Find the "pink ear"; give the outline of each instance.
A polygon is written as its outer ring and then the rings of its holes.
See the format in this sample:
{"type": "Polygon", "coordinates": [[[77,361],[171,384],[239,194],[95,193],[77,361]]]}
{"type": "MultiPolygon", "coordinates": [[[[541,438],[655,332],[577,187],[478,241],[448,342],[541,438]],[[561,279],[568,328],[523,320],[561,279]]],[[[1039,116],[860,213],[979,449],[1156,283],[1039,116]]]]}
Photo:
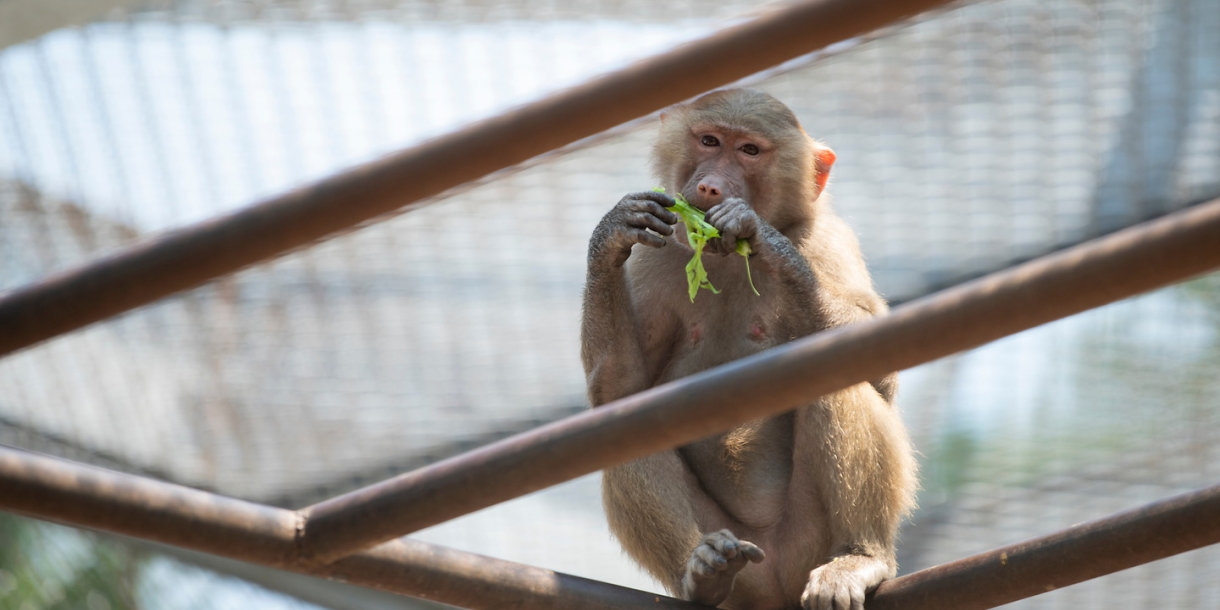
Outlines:
{"type": "Polygon", "coordinates": [[[828,179],[830,170],[837,158],[834,152],[829,148],[815,144],[815,153],[816,165],[815,181],[818,187],[819,194],[824,190],[828,179]]]}

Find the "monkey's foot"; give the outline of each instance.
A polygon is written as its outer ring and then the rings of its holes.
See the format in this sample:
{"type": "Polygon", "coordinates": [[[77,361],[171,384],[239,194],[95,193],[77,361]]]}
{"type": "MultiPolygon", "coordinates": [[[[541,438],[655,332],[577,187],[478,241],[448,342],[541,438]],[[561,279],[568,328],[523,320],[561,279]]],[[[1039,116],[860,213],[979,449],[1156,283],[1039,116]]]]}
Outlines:
{"type": "Polygon", "coordinates": [[[737,539],[729,530],[725,529],[705,535],[699,545],[694,548],[688,561],[682,583],[683,597],[691,601],[714,606],[724,601],[731,592],[734,578],[749,562],[760,562],[766,557],[761,548],[750,542],[737,539]]]}
{"type": "Polygon", "coordinates": [[[844,555],[836,558],[812,571],[801,601],[803,610],[863,610],[865,595],[875,589],[882,581],[893,575],[891,566],[885,560],[863,555],[844,555]]]}

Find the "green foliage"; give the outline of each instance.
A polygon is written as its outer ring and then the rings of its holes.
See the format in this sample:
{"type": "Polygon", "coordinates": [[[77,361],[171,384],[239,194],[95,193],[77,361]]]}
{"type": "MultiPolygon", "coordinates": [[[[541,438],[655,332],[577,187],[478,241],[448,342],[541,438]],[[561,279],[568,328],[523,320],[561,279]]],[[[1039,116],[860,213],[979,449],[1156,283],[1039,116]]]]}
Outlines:
{"type": "Polygon", "coordinates": [[[756,296],[761,296],[752,282],[752,277],[749,262],[749,257],[752,253],[752,249],[750,246],[748,241],[744,239],[740,239],[736,241],[735,250],[738,254],[744,258],[746,267],[747,279],[752,291],[753,291],[756,296]]]}
{"type": "Polygon", "coordinates": [[[924,495],[935,497],[940,501],[955,495],[958,489],[970,479],[970,471],[974,466],[980,450],[979,439],[966,430],[951,429],[935,442],[932,449],[922,462],[924,495]]]}
{"type": "Polygon", "coordinates": [[[1220,273],[1210,273],[1180,284],[1179,289],[1187,297],[1203,303],[1207,306],[1213,318],[1220,319],[1220,273]]]}
{"type": "Polygon", "coordinates": [[[135,595],[137,577],[143,559],[125,545],[100,540],[89,534],[68,528],[40,523],[0,512],[0,610],[133,610],[139,607],[135,595]]]}

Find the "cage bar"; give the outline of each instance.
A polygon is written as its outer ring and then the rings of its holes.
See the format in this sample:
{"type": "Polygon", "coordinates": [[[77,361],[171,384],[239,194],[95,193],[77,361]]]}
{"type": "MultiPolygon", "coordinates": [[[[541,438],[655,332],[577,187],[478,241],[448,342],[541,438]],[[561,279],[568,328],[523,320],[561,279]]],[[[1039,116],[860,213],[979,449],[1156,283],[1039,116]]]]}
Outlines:
{"type": "Polygon", "coordinates": [[[1220,485],[1166,499],[1047,535],[961,559],[882,583],[868,606],[869,610],[938,610],[944,608],[959,610],[981,610],[1009,603],[1139,565],[1220,542],[1220,485]]]}
{"type": "Polygon", "coordinates": [[[299,561],[295,547],[300,513],[247,502],[172,484],[0,446],[0,508],[28,516],[159,542],[239,560],[461,606],[489,610],[515,606],[556,610],[648,607],[688,610],[704,607],[689,602],[407,539],[393,541],[322,567],[299,561]]]}

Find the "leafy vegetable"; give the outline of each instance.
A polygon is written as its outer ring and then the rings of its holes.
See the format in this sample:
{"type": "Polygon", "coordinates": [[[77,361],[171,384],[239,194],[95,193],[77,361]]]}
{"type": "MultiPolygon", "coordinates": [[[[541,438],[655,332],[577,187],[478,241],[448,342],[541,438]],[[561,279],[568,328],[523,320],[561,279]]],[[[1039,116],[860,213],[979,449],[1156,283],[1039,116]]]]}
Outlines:
{"type": "MultiPolygon", "coordinates": [[[[708,240],[720,237],[719,231],[705,220],[705,213],[689,203],[681,193],[677,193],[674,197],[676,204],[666,208],[678,215],[686,227],[688,244],[695,250],[692,258],[685,268],[690,299],[692,303],[700,287],[709,290],[714,294],[721,292],[711,284],[702,260],[702,253],[708,240]]],[[[748,258],[752,252],[747,239],[738,239],[734,250],[745,259],[748,281],[755,294],[760,295],[752,282],[748,258]]],[[[665,189],[657,186],[654,191],[664,193],[665,189]]]]}
{"type": "Polygon", "coordinates": [[[752,253],[752,249],[749,244],[748,240],[742,239],[738,239],[735,245],[735,251],[744,258],[746,266],[747,278],[749,285],[756,296],[761,296],[753,284],[749,262],[749,257],[752,253]]]}

